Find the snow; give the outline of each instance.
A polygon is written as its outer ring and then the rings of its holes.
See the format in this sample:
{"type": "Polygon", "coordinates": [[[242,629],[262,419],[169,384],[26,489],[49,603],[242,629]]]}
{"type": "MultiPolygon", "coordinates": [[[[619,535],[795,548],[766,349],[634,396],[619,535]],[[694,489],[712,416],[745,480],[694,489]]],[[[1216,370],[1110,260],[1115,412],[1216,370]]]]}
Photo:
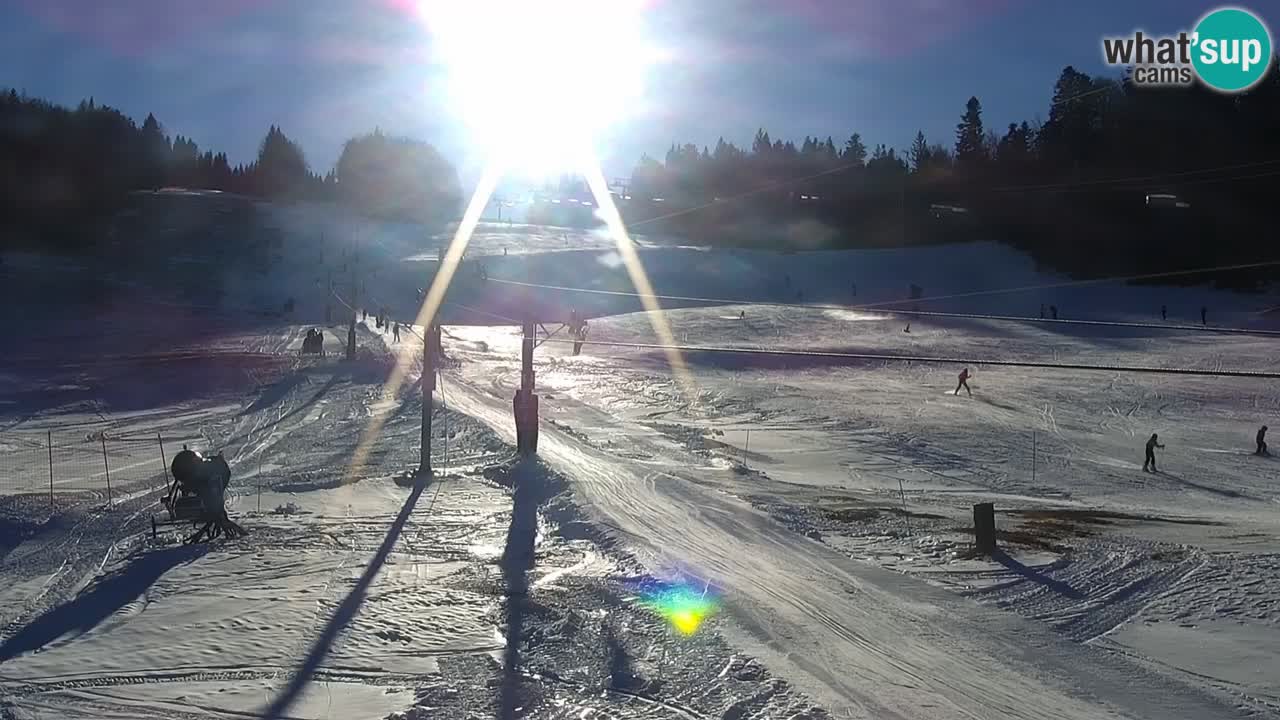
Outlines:
{"type": "MultiPolygon", "coordinates": [[[[123,437],[163,435],[226,453],[234,471],[228,508],[250,537],[192,548],[148,536],[157,498],[152,471],[124,477],[113,508],[91,503],[55,517],[19,484],[0,498],[0,619],[0,717],[226,717],[283,709],[286,717],[464,717],[509,713],[556,717],[1026,717],[1280,717],[1277,650],[1280,591],[1276,460],[1251,456],[1253,432],[1280,408],[1271,381],[971,365],[973,398],[955,395],[955,365],[690,352],[681,378],[657,349],[588,345],[577,358],[560,342],[543,343],[534,354],[541,405],[540,465],[512,463],[511,397],[519,380],[519,333],[500,319],[531,310],[550,323],[574,307],[591,318],[591,341],[660,342],[635,298],[502,284],[501,280],[630,292],[611,239],[594,232],[483,224],[468,254],[484,261],[489,283],[463,267],[443,311],[448,368],[438,389],[433,463],[445,479],[416,490],[395,478],[418,464],[418,338],[358,323],[362,361],[339,358],[346,327],[324,325],[328,358],[297,356],[306,328],[323,323],[328,276],[352,242],[363,249],[364,297],[411,318],[441,242],[414,227],[358,222],[327,208],[263,208],[282,236],[285,263],[233,285],[214,323],[189,317],[202,332],[172,333],[170,306],[31,309],[68,322],[58,332],[111,328],[81,353],[53,334],[23,340],[20,361],[0,363],[0,444],[17,453],[53,428],[123,437]],[[723,611],[691,637],[679,639],[631,597],[622,576],[682,577],[717,591],[723,611]],[[988,559],[970,553],[971,503],[995,502],[1003,552],[988,559]],[[392,351],[410,352],[410,383],[389,399],[380,394],[392,351]],[[1142,442],[1155,431],[1165,444],[1158,475],[1140,472],[1142,442]],[[290,296],[299,308],[291,318],[227,313],[227,309],[279,306],[290,296]],[[360,465],[350,464],[372,417],[386,420],[360,465]],[[104,347],[120,362],[89,364],[104,347]]],[[[1073,285],[998,244],[784,255],[693,247],[671,238],[640,238],[640,256],[659,294],[741,300],[741,304],[665,301],[675,340],[699,345],[1261,371],[1278,370],[1273,337],[1180,329],[1028,323],[961,317],[902,318],[891,313],[912,283],[924,287],[923,311],[1033,316],[1049,302],[1066,318],[1154,323],[1164,303],[1177,323],[1198,323],[1201,304],[1214,324],[1274,331],[1274,296],[1113,284],[1073,285]],[[849,308],[789,306],[801,288],[806,301],[849,308]]],[[[112,449],[113,467],[147,462],[145,449],[112,449]]],[[[25,255],[27,272],[75,272],[25,255]]],[[[334,287],[348,299],[350,283],[335,270],[334,287]]]]}

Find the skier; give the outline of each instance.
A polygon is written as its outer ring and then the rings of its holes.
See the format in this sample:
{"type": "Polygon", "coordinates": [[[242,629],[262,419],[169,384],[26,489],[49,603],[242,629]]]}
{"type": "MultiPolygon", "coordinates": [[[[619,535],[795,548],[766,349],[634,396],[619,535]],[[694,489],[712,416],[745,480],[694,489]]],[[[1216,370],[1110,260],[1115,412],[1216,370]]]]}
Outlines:
{"type": "Polygon", "coordinates": [[[958,375],[959,381],[954,394],[958,396],[959,390],[963,387],[967,392],[969,397],[972,397],[972,393],[967,383],[967,379],[971,376],[967,367],[961,370],[963,371],[958,375]]]}
{"type": "Polygon", "coordinates": [[[1056,305],[1050,305],[1050,310],[1052,319],[1058,320],[1058,310],[1056,305]]]}
{"type": "Polygon", "coordinates": [[[1269,455],[1267,443],[1265,441],[1265,435],[1268,429],[1267,425],[1263,425],[1258,431],[1256,435],[1256,440],[1257,448],[1255,454],[1260,455],[1269,455]]]}
{"type": "Polygon", "coordinates": [[[1202,319],[1202,325],[1207,325],[1207,307],[1202,305],[1200,312],[1202,319]]]}
{"type": "Polygon", "coordinates": [[[398,343],[400,340],[400,324],[396,321],[393,328],[393,335],[394,341],[398,343]]]}
{"type": "Polygon", "coordinates": [[[1166,447],[1158,442],[1158,434],[1153,433],[1147,442],[1145,448],[1145,456],[1143,468],[1143,472],[1158,472],[1156,465],[1156,461],[1154,449],[1158,448],[1163,449],[1166,447]]]}
{"type": "Polygon", "coordinates": [[[1045,308],[1045,304],[1042,303],[1040,306],[1040,313],[1039,315],[1040,319],[1044,319],[1046,310],[1045,308]]]}
{"type": "Polygon", "coordinates": [[[1162,321],[1167,321],[1167,305],[1161,305],[1161,311],[1162,321]]]}
{"type": "Polygon", "coordinates": [[[745,310],[741,310],[740,313],[739,319],[741,320],[745,320],[745,310]]]}
{"type": "Polygon", "coordinates": [[[908,322],[903,331],[905,333],[910,334],[910,327],[911,323],[909,322],[908,322]]]}

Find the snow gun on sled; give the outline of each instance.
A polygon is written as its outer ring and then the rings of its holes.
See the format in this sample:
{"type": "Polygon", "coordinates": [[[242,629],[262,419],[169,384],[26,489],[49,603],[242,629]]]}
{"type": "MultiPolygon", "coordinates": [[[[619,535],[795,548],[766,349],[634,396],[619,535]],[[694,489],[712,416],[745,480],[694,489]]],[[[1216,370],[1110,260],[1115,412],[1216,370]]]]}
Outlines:
{"type": "Polygon", "coordinates": [[[324,339],[322,331],[317,328],[311,328],[307,333],[303,341],[300,354],[305,355],[317,355],[324,356],[324,339]]]}
{"type": "Polygon", "coordinates": [[[185,446],[174,458],[170,466],[172,481],[161,501],[166,512],[163,518],[151,517],[153,537],[158,537],[159,527],[189,522],[200,528],[184,542],[189,543],[199,542],[203,537],[212,540],[222,534],[232,539],[243,536],[247,533],[228,517],[225,507],[225,492],[230,480],[230,469],[221,452],[211,457],[205,457],[185,446]]]}

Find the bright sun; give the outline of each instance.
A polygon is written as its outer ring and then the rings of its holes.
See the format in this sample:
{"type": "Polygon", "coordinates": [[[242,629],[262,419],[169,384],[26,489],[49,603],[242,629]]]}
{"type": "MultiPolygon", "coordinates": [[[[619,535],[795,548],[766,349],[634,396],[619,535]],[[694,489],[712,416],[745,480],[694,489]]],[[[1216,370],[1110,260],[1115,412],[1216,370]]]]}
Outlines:
{"type": "Polygon", "coordinates": [[[422,6],[439,59],[446,65],[451,98],[479,146],[510,171],[540,175],[575,169],[588,159],[595,141],[609,125],[624,117],[641,98],[644,76],[654,54],[643,33],[641,0],[427,0],[422,6]]]}

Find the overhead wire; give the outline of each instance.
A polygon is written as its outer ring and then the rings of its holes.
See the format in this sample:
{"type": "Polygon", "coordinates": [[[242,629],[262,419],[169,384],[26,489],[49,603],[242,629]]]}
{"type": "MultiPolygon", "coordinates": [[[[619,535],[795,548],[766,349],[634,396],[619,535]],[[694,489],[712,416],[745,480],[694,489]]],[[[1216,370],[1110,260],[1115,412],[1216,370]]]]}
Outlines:
{"type": "MultiPolygon", "coordinates": [[[[713,353],[873,361],[954,364],[973,366],[996,366],[1158,374],[1259,379],[1280,379],[1280,371],[1203,370],[1194,368],[1165,368],[1153,366],[1110,365],[982,358],[840,352],[836,351],[736,347],[680,344],[674,345],[623,341],[583,340],[584,345],[652,350],[676,350],[687,353],[713,353]]],[[[565,344],[577,342],[573,340],[550,339],[546,342],[565,344]]]]}
{"type": "MultiPolygon", "coordinates": [[[[1280,259],[1260,262],[1080,280],[936,295],[926,297],[856,304],[798,303],[676,295],[654,295],[658,300],[717,305],[750,305],[818,310],[877,310],[891,314],[909,316],[957,317],[1003,321],[1148,328],[1259,335],[1280,335],[1277,331],[1186,325],[1168,325],[1149,323],[1129,323],[1116,321],[1079,320],[981,314],[973,314],[894,309],[895,305],[1016,293],[1113,283],[1127,282],[1280,266],[1280,259]]],[[[535,283],[491,277],[489,282],[539,289],[621,297],[640,297],[636,292],[585,288],[535,283]]]]}

